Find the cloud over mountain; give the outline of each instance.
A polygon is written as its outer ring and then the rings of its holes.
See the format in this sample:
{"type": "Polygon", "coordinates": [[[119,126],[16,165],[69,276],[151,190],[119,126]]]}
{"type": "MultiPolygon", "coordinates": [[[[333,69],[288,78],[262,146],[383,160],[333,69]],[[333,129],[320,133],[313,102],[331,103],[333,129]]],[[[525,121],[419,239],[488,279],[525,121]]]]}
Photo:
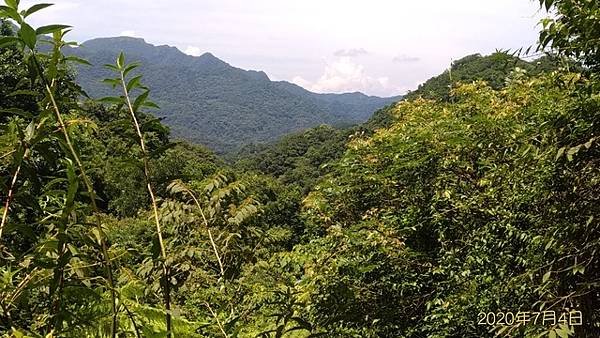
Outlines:
{"type": "Polygon", "coordinates": [[[369,75],[366,70],[364,65],[357,62],[348,56],[344,56],[327,63],[322,75],[314,82],[305,79],[298,75],[291,81],[314,92],[325,93],[330,92],[335,93],[339,93],[357,91],[381,93],[391,91],[389,78],[384,76],[376,77],[369,75]]]}

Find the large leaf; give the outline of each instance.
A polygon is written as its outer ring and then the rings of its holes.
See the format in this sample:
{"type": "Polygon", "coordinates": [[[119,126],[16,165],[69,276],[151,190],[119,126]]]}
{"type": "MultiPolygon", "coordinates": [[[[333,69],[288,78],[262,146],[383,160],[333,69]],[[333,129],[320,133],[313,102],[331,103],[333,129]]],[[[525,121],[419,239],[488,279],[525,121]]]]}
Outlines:
{"type": "Polygon", "coordinates": [[[11,8],[16,10],[18,7],[19,2],[16,0],[5,0],[6,5],[11,8]]]}
{"type": "Polygon", "coordinates": [[[129,73],[130,72],[138,67],[139,67],[139,63],[130,63],[123,71],[123,77],[126,77],[129,73]]]}
{"type": "Polygon", "coordinates": [[[33,50],[35,47],[37,41],[37,37],[36,32],[31,26],[26,23],[22,23],[20,31],[19,30],[19,35],[27,47],[28,47],[33,50]]]}
{"type": "Polygon", "coordinates": [[[145,103],[147,98],[149,94],[149,91],[146,91],[144,92],[138,96],[134,102],[133,106],[133,110],[136,112],[138,111],[140,106],[141,106],[145,103]]]}
{"type": "Polygon", "coordinates": [[[0,6],[0,17],[5,17],[10,18],[14,20],[18,23],[22,23],[22,18],[19,13],[15,9],[5,6],[0,6]]]}
{"type": "Polygon", "coordinates": [[[124,103],[123,98],[119,97],[105,97],[100,99],[97,101],[104,103],[108,103],[115,104],[119,105],[124,103]]]}
{"type": "Polygon", "coordinates": [[[127,91],[131,91],[132,89],[140,87],[142,75],[138,75],[133,78],[128,82],[126,87],[127,89],[127,91]]]}
{"type": "Polygon", "coordinates": [[[125,56],[123,52],[120,52],[118,58],[117,57],[117,62],[116,64],[119,69],[123,69],[123,68],[125,64],[125,56]]]}
{"type": "Polygon", "coordinates": [[[38,35],[42,35],[49,34],[60,31],[64,29],[71,28],[71,26],[67,25],[58,25],[54,24],[56,25],[49,25],[40,27],[36,29],[35,33],[38,35]]]}
{"type": "Polygon", "coordinates": [[[23,17],[27,17],[32,14],[45,8],[52,6],[54,4],[42,3],[40,4],[38,4],[34,5],[28,9],[24,12],[23,17]]]}
{"type": "Polygon", "coordinates": [[[63,59],[66,61],[73,62],[89,66],[92,66],[92,64],[88,61],[82,58],[75,56],[68,56],[63,59]]]}

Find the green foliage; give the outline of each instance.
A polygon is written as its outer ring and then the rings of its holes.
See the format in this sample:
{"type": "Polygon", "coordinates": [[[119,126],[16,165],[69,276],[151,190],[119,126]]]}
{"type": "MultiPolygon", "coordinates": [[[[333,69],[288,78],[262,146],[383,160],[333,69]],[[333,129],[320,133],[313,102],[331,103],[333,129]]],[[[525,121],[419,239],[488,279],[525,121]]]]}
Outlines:
{"type": "MultiPolygon", "coordinates": [[[[380,110],[369,123],[357,128],[341,130],[323,126],[284,138],[276,145],[247,147],[233,169],[205,148],[169,140],[169,129],[147,111],[158,106],[149,100],[149,89],[143,85],[138,63],[127,64],[124,53],[110,56],[115,77],[103,81],[124,93],[97,101],[87,100],[73,79],[71,63],[86,64],[85,60],[62,55],[66,25],[30,27],[26,17],[48,6],[41,4],[19,11],[19,1],[5,0],[0,17],[18,23],[16,28],[3,23],[0,56],[0,187],[2,198],[0,232],[0,333],[4,337],[266,337],[272,338],[347,337],[468,337],[508,336],[525,337],[600,337],[599,287],[600,217],[599,85],[587,36],[574,27],[559,32],[573,35],[551,41],[561,56],[569,56],[564,48],[580,49],[587,66],[580,74],[557,66],[551,58],[530,64],[500,52],[488,57],[471,56],[454,63],[452,71],[428,82],[410,99],[380,110]],[[582,311],[583,326],[556,325],[486,326],[477,324],[478,313],[549,310],[560,312],[582,311]],[[43,39],[52,46],[43,52],[37,49],[43,39]]],[[[566,1],[544,1],[549,6],[556,4],[557,21],[567,25],[594,21],[595,5],[582,0],[574,13],[566,1]]],[[[320,96],[325,103],[335,104],[337,96],[320,96]]],[[[299,88],[280,83],[290,94],[299,88]]],[[[344,97],[354,103],[364,98],[344,97]]]]}
{"type": "Polygon", "coordinates": [[[452,87],[457,83],[469,83],[478,80],[486,81],[492,88],[497,89],[504,87],[506,80],[513,71],[518,70],[524,71],[534,75],[538,74],[542,71],[548,71],[558,68],[558,62],[549,57],[545,57],[529,62],[520,59],[506,52],[499,51],[487,56],[482,56],[479,54],[470,55],[458,60],[454,61],[449,69],[440,75],[428,80],[416,90],[406,95],[405,99],[414,99],[420,97],[437,100],[448,101],[451,97],[450,92],[452,87]]]}
{"type": "MultiPolygon", "coordinates": [[[[599,271],[593,267],[598,247],[598,227],[593,225],[597,210],[588,208],[598,188],[595,140],[598,124],[596,110],[599,103],[596,96],[582,94],[580,87],[590,85],[576,73],[531,79],[523,77],[512,78],[509,86],[499,92],[481,83],[457,87],[453,103],[444,104],[423,100],[401,103],[393,110],[397,120],[387,129],[381,129],[372,137],[352,141],[347,153],[327,177],[306,200],[309,219],[317,233],[339,237],[335,240],[342,245],[360,230],[373,232],[370,243],[382,241],[387,254],[377,260],[381,263],[399,253],[411,256],[410,262],[417,265],[401,264],[413,276],[388,274],[375,279],[391,284],[375,289],[390,292],[374,307],[383,308],[401,305],[393,295],[394,285],[400,285],[406,302],[410,284],[416,288],[415,303],[396,312],[397,317],[413,319],[407,323],[399,323],[383,316],[372,318],[377,324],[370,326],[382,336],[388,329],[401,336],[421,335],[432,337],[463,336],[485,336],[489,327],[474,325],[476,313],[531,309],[554,308],[561,312],[566,309],[577,309],[586,314],[586,326],[574,328],[577,335],[586,336],[595,333],[599,314],[596,309],[596,285],[580,282],[596,280],[599,271]],[[402,244],[400,249],[393,247],[394,240],[402,244]],[[569,152],[579,155],[565,156],[569,152]]],[[[368,294],[358,278],[345,270],[331,280],[352,279],[354,287],[368,294]]],[[[531,335],[544,332],[548,328],[532,326],[511,330],[513,335],[531,335]]],[[[343,260],[360,258],[355,249],[349,251],[343,260]]],[[[366,259],[357,266],[369,267],[366,259]]],[[[318,291],[320,297],[327,293],[318,291]]]]}
{"type": "Polygon", "coordinates": [[[340,130],[324,125],[303,132],[286,136],[274,144],[258,146],[253,145],[247,146],[240,151],[236,165],[241,170],[256,170],[264,174],[270,175],[280,179],[283,183],[288,185],[297,184],[307,192],[326,171],[324,165],[339,158],[345,149],[345,144],[353,130],[351,129],[340,130]]]}
{"type": "Polygon", "coordinates": [[[587,66],[598,72],[600,65],[600,20],[597,19],[600,15],[600,7],[597,1],[591,0],[540,0],[540,5],[544,7],[552,16],[541,21],[543,29],[540,35],[539,44],[541,49],[548,47],[562,55],[580,60],[587,66]]]}

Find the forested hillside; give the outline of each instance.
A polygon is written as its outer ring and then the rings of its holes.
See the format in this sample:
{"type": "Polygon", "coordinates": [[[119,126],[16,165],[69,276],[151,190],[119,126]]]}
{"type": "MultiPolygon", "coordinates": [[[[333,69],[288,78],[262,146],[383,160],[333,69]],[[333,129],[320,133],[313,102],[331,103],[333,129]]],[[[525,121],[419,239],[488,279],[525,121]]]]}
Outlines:
{"type": "Polygon", "coordinates": [[[326,124],[303,132],[286,136],[272,144],[250,145],[242,148],[236,159],[236,167],[240,170],[254,170],[279,179],[286,185],[297,185],[305,190],[313,187],[318,180],[328,170],[322,166],[340,158],[344,153],[346,144],[351,136],[358,128],[337,129],[326,124]]]}
{"type": "MultiPolygon", "coordinates": [[[[392,104],[375,111],[368,121],[358,125],[338,128],[322,126],[284,137],[275,142],[263,144],[250,144],[240,149],[236,155],[227,157],[238,162],[238,166],[244,170],[253,169],[279,178],[286,183],[296,183],[304,187],[310,186],[325,172],[322,166],[341,157],[346,144],[355,135],[372,135],[377,129],[390,127],[395,120],[394,113],[396,104],[392,104]]],[[[556,70],[560,67],[561,62],[557,57],[547,56],[528,62],[504,52],[497,52],[488,56],[474,55],[468,56],[453,63],[450,70],[428,80],[417,89],[406,95],[402,100],[407,101],[423,98],[446,102],[450,101],[451,87],[482,80],[496,90],[504,88],[514,74],[535,75],[556,70]],[[454,81],[449,80],[452,71],[454,81]]],[[[577,66],[571,62],[571,66],[577,66]]]]}
{"type": "Polygon", "coordinates": [[[209,53],[196,57],[186,55],[174,47],[150,45],[140,38],[121,37],[96,39],[85,42],[77,48],[65,48],[65,54],[79,56],[91,62],[92,66],[83,65],[77,68],[77,82],[94,98],[115,94],[110,88],[99,81],[110,74],[103,66],[113,61],[115,55],[122,51],[133,61],[139,61],[141,66],[135,74],[144,74],[147,84],[153,91],[153,98],[162,107],[154,112],[157,116],[164,118],[163,122],[171,128],[174,137],[204,145],[220,153],[231,153],[247,143],[272,141],[286,134],[325,124],[344,126],[366,121],[374,111],[388,104],[398,101],[399,97],[388,98],[370,97],[360,93],[340,94],[315,94],[288,82],[271,82],[264,72],[242,70],[231,66],[209,53]]]}
{"type": "Polygon", "coordinates": [[[72,70],[84,60],[63,54],[67,25],[30,26],[28,16],[49,6],[42,4],[23,9],[16,0],[4,0],[0,44],[0,334],[4,337],[256,337],[260,338],[501,337],[600,337],[600,146],[600,54],[598,50],[600,8],[596,2],[581,0],[540,0],[551,19],[542,20],[539,48],[555,56],[552,67],[528,71],[512,68],[488,78],[467,65],[471,62],[499,66],[471,56],[460,66],[472,70],[459,82],[450,81],[448,96],[416,95],[384,109],[369,123],[348,130],[323,126],[287,136],[276,144],[247,146],[235,165],[229,165],[205,147],[173,140],[168,127],[153,115],[157,107],[143,67],[123,53],[113,54],[102,82],[119,93],[99,100],[85,99],[72,70]],[[38,48],[51,38],[51,48],[38,48]],[[17,24],[15,32],[6,21],[17,24]]]}

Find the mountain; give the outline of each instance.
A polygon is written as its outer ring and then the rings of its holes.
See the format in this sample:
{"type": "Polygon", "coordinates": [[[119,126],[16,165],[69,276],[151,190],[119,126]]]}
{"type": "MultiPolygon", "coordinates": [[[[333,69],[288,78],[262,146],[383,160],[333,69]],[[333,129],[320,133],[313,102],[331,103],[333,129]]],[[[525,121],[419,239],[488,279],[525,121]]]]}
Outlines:
{"type": "MultiPolygon", "coordinates": [[[[239,170],[246,171],[254,170],[277,178],[285,184],[296,184],[305,189],[311,189],[319,178],[328,173],[332,167],[324,164],[335,162],[343,156],[350,136],[357,133],[361,135],[373,135],[377,129],[390,128],[398,119],[396,105],[392,104],[375,111],[367,122],[347,128],[334,128],[327,126],[321,126],[285,136],[275,142],[266,144],[250,144],[241,149],[234,159],[239,170]]],[[[561,65],[561,60],[548,56],[531,61],[527,61],[503,52],[497,52],[490,55],[483,56],[479,54],[469,55],[454,62],[451,67],[452,79],[448,70],[422,83],[418,89],[407,94],[402,100],[413,101],[419,97],[448,103],[451,97],[450,88],[457,85],[457,82],[468,83],[475,81],[484,81],[496,90],[506,86],[511,75],[517,68],[530,74],[537,74],[557,70],[561,65]]],[[[328,99],[336,100],[349,94],[328,96],[328,94],[312,94],[328,99]]],[[[351,95],[358,100],[365,100],[365,96],[351,95]]],[[[299,90],[293,85],[285,84],[291,90],[299,90]]],[[[577,65],[571,64],[570,69],[576,69],[577,65]]]]}
{"type": "Polygon", "coordinates": [[[151,90],[151,98],[162,107],[155,113],[171,128],[173,136],[206,145],[219,153],[230,153],[249,143],[259,143],[272,141],[284,135],[323,124],[342,126],[364,122],[379,108],[401,99],[401,97],[384,98],[369,96],[359,93],[337,94],[319,94],[310,92],[296,85],[286,82],[274,82],[263,72],[236,68],[208,53],[195,57],[184,54],[175,47],[150,45],[140,38],[119,37],[89,40],[76,48],[66,48],[64,53],[80,56],[91,62],[93,66],[82,66],[78,68],[77,80],[92,98],[115,94],[113,89],[99,81],[113,75],[102,65],[113,64],[120,50],[125,52],[128,62],[137,61],[142,62],[138,72],[144,75],[144,82],[151,90]]]}
{"type": "MultiPolygon", "coordinates": [[[[466,56],[453,62],[450,69],[425,81],[417,89],[406,94],[402,99],[407,100],[412,100],[420,97],[445,102],[451,101],[451,88],[460,83],[470,83],[474,81],[484,81],[494,89],[501,89],[507,84],[507,80],[512,76],[515,71],[532,75],[538,75],[543,72],[555,71],[564,66],[565,61],[550,55],[546,55],[531,61],[527,61],[506,52],[498,51],[488,55],[474,54],[466,56]]],[[[392,116],[394,109],[393,105],[375,111],[366,123],[361,125],[368,130],[390,127],[394,119],[392,116]]],[[[570,62],[568,66],[572,69],[580,69],[577,64],[570,62]]]]}
{"type": "Polygon", "coordinates": [[[536,75],[540,73],[555,70],[559,67],[559,60],[551,56],[544,56],[532,61],[527,61],[506,52],[498,51],[489,55],[474,54],[466,56],[453,62],[450,69],[445,71],[441,74],[430,79],[420,85],[415,91],[409,92],[406,96],[407,100],[419,97],[444,101],[449,101],[451,96],[450,89],[454,83],[468,83],[479,80],[484,81],[490,85],[493,89],[499,89],[505,86],[507,79],[517,68],[532,75],[536,75]]]}

